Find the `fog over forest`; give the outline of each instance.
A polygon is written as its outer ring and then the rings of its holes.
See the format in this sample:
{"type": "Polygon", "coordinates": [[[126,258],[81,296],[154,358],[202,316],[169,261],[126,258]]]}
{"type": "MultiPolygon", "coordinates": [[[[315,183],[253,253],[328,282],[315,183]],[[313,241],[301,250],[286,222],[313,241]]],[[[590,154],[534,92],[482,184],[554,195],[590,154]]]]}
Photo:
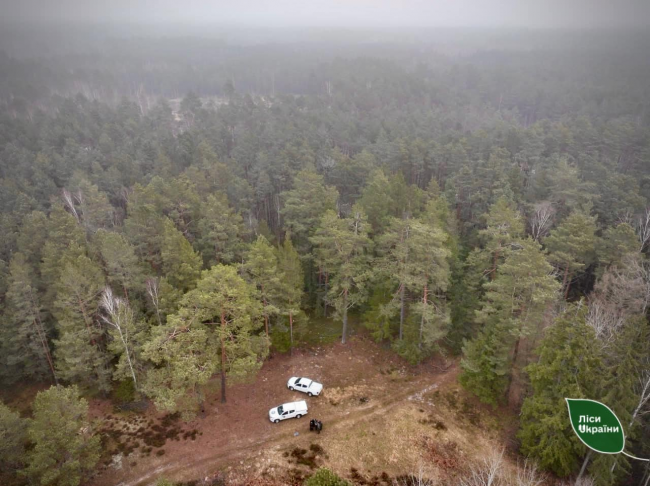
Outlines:
{"type": "Polygon", "coordinates": [[[230,25],[283,28],[288,27],[430,27],[511,27],[544,28],[646,27],[650,24],[650,4],[644,0],[511,0],[302,0],[244,0],[236,2],[199,0],[176,1],[172,0],[116,0],[109,2],[98,0],[2,0],[3,22],[12,21],[54,23],[62,21],[91,22],[125,22],[136,24],[176,23],[230,25]]]}
{"type": "Polygon", "coordinates": [[[0,486],[650,486],[650,82],[650,1],[644,0],[184,0],[0,0],[0,486]],[[598,431],[601,415],[577,408],[598,401],[610,408],[598,431]],[[584,430],[571,428],[576,416],[584,430]]]}

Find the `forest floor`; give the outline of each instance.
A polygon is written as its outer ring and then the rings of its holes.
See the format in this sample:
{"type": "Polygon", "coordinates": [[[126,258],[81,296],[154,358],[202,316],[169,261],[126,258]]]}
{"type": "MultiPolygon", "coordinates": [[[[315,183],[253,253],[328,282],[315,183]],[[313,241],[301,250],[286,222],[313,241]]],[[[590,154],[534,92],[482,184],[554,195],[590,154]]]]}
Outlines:
{"type": "Polygon", "coordinates": [[[507,410],[485,408],[457,385],[458,363],[437,358],[416,367],[410,366],[387,349],[358,334],[347,345],[331,344],[295,350],[293,355],[278,354],[267,360],[253,382],[228,385],[228,402],[222,405],[217,383],[206,395],[206,415],[189,422],[157,413],[152,408],[143,414],[113,414],[111,402],[99,400],[91,401],[91,412],[107,433],[106,447],[112,439],[122,446],[108,456],[92,482],[93,486],[136,486],[152,484],[160,477],[191,483],[205,478],[227,477],[231,484],[253,484],[261,478],[268,478],[267,484],[298,484],[317,467],[327,466],[358,484],[378,485],[389,484],[388,479],[420,470],[431,479],[451,478],[465,471],[472,461],[496,450],[507,449],[516,421],[507,410]],[[274,424],[268,420],[268,409],[283,402],[307,399],[310,413],[305,417],[274,424]],[[323,383],[325,388],[322,396],[311,398],[285,388],[288,377],[304,375],[323,383]],[[319,418],[324,425],[321,435],[309,431],[309,418],[319,418]],[[158,434],[147,433],[149,429],[157,430],[158,434]]]}

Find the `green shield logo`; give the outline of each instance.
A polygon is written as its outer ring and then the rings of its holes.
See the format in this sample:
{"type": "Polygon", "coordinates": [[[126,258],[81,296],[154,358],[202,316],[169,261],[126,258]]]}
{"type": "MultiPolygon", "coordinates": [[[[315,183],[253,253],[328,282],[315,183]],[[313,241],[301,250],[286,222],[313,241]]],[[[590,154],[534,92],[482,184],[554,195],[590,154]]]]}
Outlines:
{"type": "Polygon", "coordinates": [[[623,428],[618,418],[610,408],[599,402],[587,399],[574,399],[566,398],[572,428],[582,442],[588,447],[598,452],[609,454],[621,453],[624,449],[625,441],[623,428]]]}

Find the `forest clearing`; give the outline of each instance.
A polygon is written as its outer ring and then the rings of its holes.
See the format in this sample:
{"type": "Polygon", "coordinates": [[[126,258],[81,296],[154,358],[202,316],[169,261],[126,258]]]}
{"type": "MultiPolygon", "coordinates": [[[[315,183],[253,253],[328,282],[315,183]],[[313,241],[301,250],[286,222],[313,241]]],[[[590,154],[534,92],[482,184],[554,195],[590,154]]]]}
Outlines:
{"type": "MultiPolygon", "coordinates": [[[[184,482],[222,475],[243,485],[251,478],[264,477],[285,481],[304,478],[313,472],[313,466],[328,466],[343,477],[350,476],[353,469],[369,479],[379,470],[392,478],[416,472],[426,459],[426,473],[429,478],[454,477],[466,470],[468,464],[489,451],[507,447],[507,441],[498,423],[507,424],[508,412],[502,410],[497,413],[460,390],[456,384],[458,363],[435,360],[414,368],[366,338],[358,337],[347,345],[336,344],[296,351],[293,356],[277,355],[266,362],[253,382],[232,386],[227,404],[220,404],[218,390],[207,393],[205,417],[181,424],[182,431],[199,431],[193,440],[169,440],[144,458],[137,449],[117,463],[107,458],[108,466],[103,467],[90,484],[100,486],[118,485],[131,486],[153,484],[161,477],[184,482]],[[286,390],[286,377],[293,373],[310,374],[324,381],[328,386],[321,396],[310,401],[309,416],[272,425],[264,413],[270,404],[300,398],[300,393],[286,390]],[[315,460],[296,464],[295,450],[309,450],[313,443],[324,449],[315,460]],[[322,435],[309,433],[309,417],[318,417],[325,425],[322,435]],[[397,392],[393,389],[398,381],[401,385],[397,392]],[[157,455],[158,450],[165,450],[164,455],[157,455]]],[[[110,415],[126,422],[133,420],[134,414],[111,413],[110,403],[93,399],[91,403],[91,416],[103,424],[110,415]]],[[[145,413],[144,420],[160,414],[145,413]]]]}

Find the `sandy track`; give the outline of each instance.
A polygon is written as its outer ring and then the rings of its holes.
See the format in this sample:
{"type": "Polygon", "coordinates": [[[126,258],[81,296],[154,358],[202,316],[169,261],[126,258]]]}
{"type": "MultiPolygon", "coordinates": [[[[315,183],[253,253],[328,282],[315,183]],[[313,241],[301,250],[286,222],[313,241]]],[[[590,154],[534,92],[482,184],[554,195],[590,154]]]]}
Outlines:
{"type": "MultiPolygon", "coordinates": [[[[234,388],[229,405],[214,404],[209,412],[209,420],[196,422],[196,427],[204,433],[201,439],[172,450],[165,457],[144,462],[140,467],[104,473],[92,483],[97,486],[142,486],[152,484],[161,476],[178,481],[187,481],[209,476],[229,465],[244,463],[261,451],[301,445],[314,437],[308,433],[308,417],[274,424],[269,423],[265,413],[269,406],[293,399],[285,388],[287,375],[297,374],[297,369],[313,368],[310,377],[337,385],[338,390],[346,390],[360,384],[369,400],[363,404],[357,399],[335,406],[328,400],[327,392],[319,398],[307,399],[310,409],[309,416],[321,419],[325,426],[323,434],[338,434],[360,421],[369,419],[376,415],[385,415],[393,408],[404,403],[423,401],[423,395],[456,378],[458,369],[455,365],[442,372],[432,367],[421,367],[417,370],[407,367],[393,356],[368,341],[344,347],[336,345],[317,355],[305,354],[276,359],[264,367],[252,388],[259,393],[247,397],[244,389],[234,388]],[[390,375],[380,372],[381,366],[400,367],[402,374],[390,375]],[[249,407],[255,407],[258,413],[249,417],[249,407]],[[239,410],[237,403],[247,405],[239,410]]],[[[301,398],[302,394],[296,394],[295,399],[301,398]]]]}

